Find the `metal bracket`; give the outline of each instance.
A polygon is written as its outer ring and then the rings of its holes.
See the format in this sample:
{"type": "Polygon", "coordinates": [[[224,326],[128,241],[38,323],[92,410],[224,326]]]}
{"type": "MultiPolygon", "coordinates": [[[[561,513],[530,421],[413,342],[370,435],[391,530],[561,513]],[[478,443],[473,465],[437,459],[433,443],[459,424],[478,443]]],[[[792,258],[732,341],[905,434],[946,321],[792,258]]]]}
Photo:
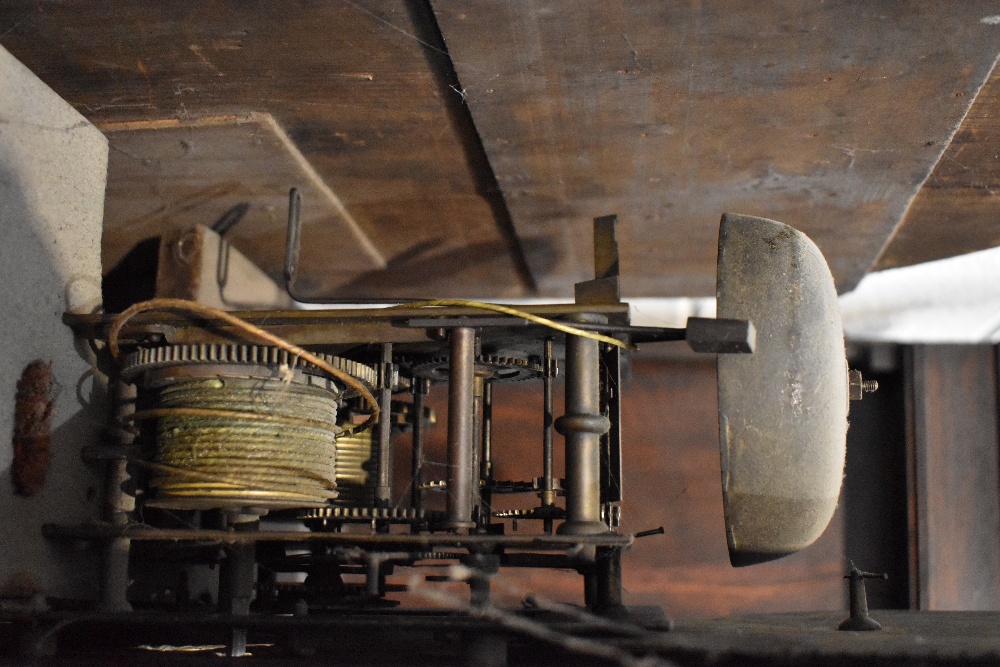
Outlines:
{"type": "Polygon", "coordinates": [[[732,319],[715,319],[692,317],[687,320],[686,340],[693,351],[700,353],[713,353],[717,354],[738,353],[753,353],[756,343],[756,331],[752,322],[748,320],[732,319]]]}
{"type": "Polygon", "coordinates": [[[595,272],[595,279],[575,284],[575,300],[577,304],[590,305],[617,303],[621,302],[620,281],[620,265],[616,234],[617,214],[595,218],[593,227],[595,272]]]}
{"type": "Polygon", "coordinates": [[[284,275],[285,291],[295,302],[314,304],[399,304],[427,300],[423,298],[378,298],[364,297],[360,298],[334,297],[313,297],[301,295],[296,292],[296,283],[299,265],[301,246],[301,220],[302,196],[298,189],[293,187],[289,193],[289,205],[284,268],[284,275]]]}

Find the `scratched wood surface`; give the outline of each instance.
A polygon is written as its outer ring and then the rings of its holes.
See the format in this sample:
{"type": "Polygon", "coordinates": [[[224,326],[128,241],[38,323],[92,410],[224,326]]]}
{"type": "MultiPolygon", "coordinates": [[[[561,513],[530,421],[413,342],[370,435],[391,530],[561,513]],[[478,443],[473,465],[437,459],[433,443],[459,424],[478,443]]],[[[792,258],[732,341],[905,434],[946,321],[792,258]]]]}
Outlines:
{"type": "Polygon", "coordinates": [[[438,2],[435,8],[478,127],[521,236],[553,240],[556,253],[534,267],[543,286],[558,291],[580,277],[588,254],[586,220],[595,215],[619,212],[624,290],[628,295],[713,294],[716,231],[720,214],[726,211],[760,215],[789,223],[810,235],[825,253],[841,291],[852,288],[872,264],[989,72],[1000,47],[1000,30],[984,18],[997,13],[991,3],[859,3],[723,2],[701,3],[623,2],[592,3],[584,11],[574,2],[438,2]]]}
{"type": "Polygon", "coordinates": [[[876,268],[885,269],[939,259],[1000,245],[1000,227],[998,223],[997,210],[1000,194],[1000,74],[995,70],[979,93],[968,114],[912,203],[900,226],[880,257],[876,268]]]}
{"type": "Polygon", "coordinates": [[[144,239],[182,229],[220,224],[227,228],[226,239],[238,249],[244,247],[258,266],[282,266],[288,215],[288,188],[296,186],[305,202],[301,212],[304,239],[302,262],[329,261],[331,274],[341,273],[348,278],[358,272],[385,267],[385,260],[336,195],[315,172],[269,114],[256,113],[247,115],[209,116],[193,120],[108,123],[99,126],[116,150],[110,151],[105,217],[117,223],[102,249],[104,267],[114,267],[128,250],[144,239]],[[324,246],[313,238],[317,228],[327,231],[321,238],[338,241],[324,246]]]}
{"type": "MultiPolygon", "coordinates": [[[[271,115],[386,261],[386,268],[343,267],[330,249],[361,246],[332,225],[309,228],[302,286],[307,293],[517,296],[537,285],[543,295],[570,296],[573,282],[590,276],[590,217],[618,212],[626,295],[707,295],[713,292],[716,233],[720,214],[729,210],[787,221],[813,237],[829,259],[840,290],[850,289],[878,256],[918,188],[938,161],[1000,51],[996,7],[984,0],[956,3],[831,2],[805,6],[793,0],[700,3],[455,0],[432,5],[459,79],[447,78],[424,0],[375,0],[234,6],[229,1],[98,4],[0,0],[0,43],[95,123],[143,122],[260,112],[271,115]],[[480,138],[498,179],[499,194],[469,150],[480,138]],[[455,110],[471,112],[476,128],[459,126],[455,110]],[[493,204],[501,194],[512,219],[505,222],[493,204]]],[[[989,220],[991,141],[985,141],[990,105],[960,137],[963,170],[953,186],[916,198],[909,222],[883,257],[883,266],[996,242],[989,220]]],[[[278,227],[239,248],[279,277],[282,235],[278,227]]],[[[137,233],[127,219],[108,215],[105,240],[109,254],[122,255],[137,233]]],[[[209,163],[198,192],[206,198],[244,174],[213,172],[209,163]]]]}
{"type": "MultiPolygon", "coordinates": [[[[623,557],[625,604],[658,605],[677,616],[832,609],[846,609],[843,575],[845,566],[843,517],[839,512],[818,542],[798,554],[767,564],[734,570],[729,563],[723,516],[718,437],[717,396],[714,358],[696,361],[635,360],[623,392],[624,530],[637,531],[664,526],[665,534],[640,539],[623,557]]],[[[496,385],[494,392],[494,447],[497,479],[528,480],[541,475],[541,389],[539,380],[496,385]]],[[[574,572],[502,570],[494,588],[504,601],[515,605],[529,592],[577,604],[582,600],[582,579],[574,572]]],[[[429,431],[427,479],[444,476],[446,401],[443,390],[436,387],[431,397],[440,423],[429,431]]],[[[409,470],[408,445],[404,437],[399,444],[396,465],[396,489],[407,489],[409,470]]],[[[530,507],[537,503],[537,497],[503,497],[504,507],[530,507]]],[[[556,473],[563,476],[563,441],[555,435],[556,473]]],[[[556,415],[562,414],[562,382],[556,383],[556,415]]],[[[539,530],[535,522],[521,522],[520,531],[539,530]]]]}
{"type": "Polygon", "coordinates": [[[911,430],[912,434],[911,533],[914,537],[911,564],[915,607],[927,610],[1000,610],[1000,462],[997,426],[997,372],[995,348],[988,346],[915,346],[911,356],[911,430]]]}
{"type": "MultiPolygon", "coordinates": [[[[356,239],[336,225],[309,224],[304,231],[302,290],[308,294],[337,290],[353,295],[383,291],[393,294],[467,294],[469,286],[487,287],[490,294],[523,294],[526,282],[515,268],[508,241],[501,232],[470,168],[441,92],[427,61],[407,4],[388,1],[237,5],[221,0],[196,3],[123,1],[112,8],[84,3],[49,4],[33,1],[5,0],[0,3],[0,43],[94,123],[177,120],[258,112],[270,114],[329,188],[337,195],[389,267],[362,267],[357,260],[344,267],[344,253],[367,254],[356,239]]],[[[211,200],[214,193],[267,178],[244,173],[258,162],[241,162],[242,148],[230,154],[205,152],[203,174],[193,200],[211,200]]],[[[284,214],[275,214],[276,222],[239,247],[274,277],[280,277],[284,238],[284,214]]],[[[105,231],[105,270],[137,240],[133,219],[110,208],[105,231]]],[[[147,178],[141,193],[170,188],[151,165],[136,165],[130,179],[147,178]]],[[[293,183],[275,183],[275,196],[284,197],[293,183]]],[[[129,149],[110,135],[112,152],[129,149]]],[[[169,225],[169,214],[156,224],[169,225]]],[[[146,225],[141,234],[155,233],[146,225]]]]}

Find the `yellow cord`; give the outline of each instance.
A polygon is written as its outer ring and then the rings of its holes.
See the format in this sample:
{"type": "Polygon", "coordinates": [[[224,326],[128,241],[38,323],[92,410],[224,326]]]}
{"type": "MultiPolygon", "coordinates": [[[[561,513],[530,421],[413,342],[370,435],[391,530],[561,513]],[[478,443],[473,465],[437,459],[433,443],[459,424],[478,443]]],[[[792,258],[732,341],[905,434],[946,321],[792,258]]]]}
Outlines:
{"type": "MultiPolygon", "coordinates": [[[[135,304],[115,317],[109,329],[108,342],[111,353],[116,358],[120,357],[119,335],[126,322],[139,313],[158,310],[172,310],[190,313],[202,317],[220,319],[261,341],[279,347],[301,358],[342,381],[355,390],[368,402],[373,412],[365,422],[347,430],[354,431],[377,420],[379,415],[379,404],[375,397],[361,381],[347,373],[330,365],[322,359],[302,348],[224,311],[189,300],[169,298],[158,298],[135,304]]],[[[580,329],[567,324],[498,304],[458,299],[437,299],[403,304],[394,308],[464,307],[495,312],[519,318],[542,325],[566,334],[578,336],[631,350],[635,347],[613,337],[580,329]]]]}
{"type": "Polygon", "coordinates": [[[416,308],[449,306],[456,307],[465,307],[496,312],[527,320],[567,334],[573,335],[617,346],[625,349],[634,350],[633,346],[615,338],[601,334],[580,329],[567,324],[498,304],[470,300],[450,299],[437,299],[403,304],[392,308],[416,308]]]}
{"type": "Polygon", "coordinates": [[[369,423],[375,422],[379,415],[379,404],[376,398],[360,380],[342,370],[335,368],[321,358],[300,347],[224,311],[193,301],[171,298],[157,298],[135,304],[116,316],[112,322],[108,334],[108,342],[111,353],[116,359],[120,356],[119,335],[126,322],[139,313],[160,310],[169,310],[185,312],[201,317],[220,319],[261,341],[283,349],[303,359],[343,382],[355,390],[368,402],[373,412],[366,421],[349,430],[356,430],[369,423]]]}

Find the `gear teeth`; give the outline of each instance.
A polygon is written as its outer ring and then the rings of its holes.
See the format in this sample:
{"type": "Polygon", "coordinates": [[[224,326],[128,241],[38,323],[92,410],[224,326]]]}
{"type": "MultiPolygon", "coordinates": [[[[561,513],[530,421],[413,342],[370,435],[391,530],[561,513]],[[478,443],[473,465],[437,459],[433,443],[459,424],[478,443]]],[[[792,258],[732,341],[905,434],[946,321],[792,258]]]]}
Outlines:
{"type": "MultiPolygon", "coordinates": [[[[195,364],[224,364],[270,366],[277,367],[284,365],[311,373],[322,373],[317,368],[285,350],[273,347],[246,345],[203,344],[179,345],[140,349],[125,356],[121,373],[123,378],[128,380],[146,371],[168,366],[195,364]]],[[[356,378],[371,388],[377,387],[378,373],[374,368],[356,361],[330,355],[318,354],[318,356],[336,368],[356,378]]]]}
{"type": "MultiPolygon", "coordinates": [[[[544,374],[544,368],[540,360],[532,358],[524,358],[492,355],[480,355],[476,357],[475,368],[477,373],[487,373],[494,382],[511,381],[520,381],[540,377],[544,374]]],[[[446,356],[437,356],[421,360],[415,360],[410,364],[413,375],[434,380],[440,380],[447,379],[445,370],[450,366],[450,359],[446,356]]]]}
{"type": "Polygon", "coordinates": [[[327,519],[347,521],[366,521],[377,520],[401,522],[411,522],[427,520],[439,520],[444,518],[444,513],[411,508],[387,508],[332,506],[328,507],[308,509],[300,512],[297,517],[302,520],[314,520],[327,519]]]}

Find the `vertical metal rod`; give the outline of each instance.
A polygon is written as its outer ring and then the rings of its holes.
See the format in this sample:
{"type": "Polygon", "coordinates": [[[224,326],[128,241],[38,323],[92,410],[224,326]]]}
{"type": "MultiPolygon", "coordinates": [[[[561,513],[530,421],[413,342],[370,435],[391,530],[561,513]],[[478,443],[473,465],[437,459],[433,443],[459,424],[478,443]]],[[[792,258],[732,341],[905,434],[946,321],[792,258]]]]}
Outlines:
{"type": "Polygon", "coordinates": [[[378,452],[377,463],[377,480],[375,501],[377,507],[388,507],[391,503],[391,490],[392,468],[390,435],[391,430],[392,358],[392,343],[383,343],[381,350],[381,388],[379,398],[380,406],[380,412],[377,448],[378,452]]]}
{"type": "Polygon", "coordinates": [[[483,479],[489,479],[492,475],[492,381],[485,381],[483,389],[482,436],[482,455],[481,459],[480,474],[483,479]]]}
{"type": "MultiPolygon", "coordinates": [[[[220,566],[220,584],[219,599],[221,611],[236,616],[247,616],[256,591],[256,544],[252,542],[238,542],[226,546],[227,556],[220,566]]],[[[243,626],[233,626],[231,633],[231,639],[228,651],[230,657],[241,657],[246,655],[247,641],[247,628],[243,626]]],[[[237,532],[259,531],[259,520],[251,520],[232,524],[232,529],[237,532]]]]}
{"type": "Polygon", "coordinates": [[[553,355],[553,338],[546,338],[544,346],[543,404],[543,485],[541,501],[543,505],[553,505],[555,499],[553,473],[553,424],[554,420],[553,409],[554,396],[553,391],[554,362],[553,355]]]}
{"type": "MultiPolygon", "coordinates": [[[[112,524],[121,526],[128,523],[128,514],[134,507],[134,499],[125,492],[124,486],[129,480],[125,450],[136,438],[127,428],[132,422],[129,417],[136,412],[137,389],[135,385],[115,379],[108,384],[115,431],[111,438],[122,448],[122,456],[109,461],[105,470],[104,509],[104,519],[112,524]]],[[[132,607],[127,599],[128,571],[130,552],[130,540],[126,538],[116,538],[106,542],[103,548],[99,608],[103,611],[131,611],[132,607]]]]}
{"type": "Polygon", "coordinates": [[[491,486],[494,478],[493,474],[492,451],[492,435],[493,419],[492,415],[493,389],[493,384],[491,380],[485,380],[483,388],[482,411],[482,453],[480,461],[480,478],[484,483],[480,492],[482,508],[481,521],[482,525],[489,525],[491,520],[492,502],[491,486]]]}
{"type": "Polygon", "coordinates": [[[559,529],[560,534],[588,534],[606,532],[608,527],[601,521],[600,456],[600,438],[610,427],[607,418],[600,413],[599,342],[590,339],[568,334],[566,341],[566,413],[555,425],[565,438],[566,452],[566,479],[565,488],[567,520],[559,529]]]}
{"type": "MultiPolygon", "coordinates": [[[[132,607],[127,598],[128,576],[131,542],[128,538],[115,538],[107,541],[103,546],[99,608],[103,611],[131,611],[132,607]]],[[[113,525],[124,526],[128,521],[128,515],[119,504],[129,499],[121,487],[129,481],[126,458],[111,459],[106,466],[106,506],[105,519],[113,525]]]]}
{"type": "MultiPolygon", "coordinates": [[[[554,399],[553,388],[555,365],[553,349],[553,340],[550,336],[544,340],[543,361],[543,475],[542,481],[541,500],[542,506],[549,507],[553,506],[555,502],[555,497],[553,473],[553,425],[554,421],[553,408],[554,399]]],[[[546,534],[551,534],[553,527],[553,521],[550,517],[543,520],[543,528],[546,534]]]]}
{"type": "Polygon", "coordinates": [[[838,626],[838,630],[845,631],[875,631],[881,629],[882,625],[870,617],[868,607],[864,579],[869,578],[876,578],[887,579],[888,575],[861,571],[852,563],[852,571],[844,578],[849,580],[850,612],[850,617],[844,621],[838,626]]]}
{"type": "Polygon", "coordinates": [[[485,379],[481,376],[474,373],[473,382],[473,431],[471,473],[472,482],[471,487],[473,514],[472,519],[478,525],[482,525],[481,484],[482,447],[483,425],[483,411],[485,379]]]}
{"type": "Polygon", "coordinates": [[[413,388],[412,445],[411,488],[411,506],[418,510],[422,508],[422,492],[420,487],[422,482],[423,456],[423,442],[424,438],[423,427],[424,397],[428,392],[429,381],[422,378],[415,378],[413,388]]]}
{"type": "Polygon", "coordinates": [[[593,566],[584,572],[584,603],[586,608],[591,611],[596,611],[599,597],[598,590],[598,575],[593,566]]]}
{"type": "Polygon", "coordinates": [[[849,595],[850,613],[851,617],[862,618],[867,618],[869,614],[864,578],[860,577],[852,577],[850,581],[849,595]]]}
{"type": "Polygon", "coordinates": [[[284,268],[284,274],[286,289],[290,296],[294,290],[294,285],[296,281],[301,241],[301,194],[297,188],[292,188],[289,193],[289,203],[288,222],[286,236],[286,250],[284,268]]]}
{"type": "Polygon", "coordinates": [[[600,549],[595,565],[596,573],[596,588],[595,611],[602,613],[608,613],[622,608],[622,583],[621,550],[616,548],[606,549],[600,549]]]}
{"type": "Polygon", "coordinates": [[[461,327],[450,330],[450,365],[448,415],[448,458],[447,494],[448,526],[454,530],[473,527],[472,516],[472,499],[474,443],[474,401],[475,329],[461,327]]]}
{"type": "MultiPolygon", "coordinates": [[[[602,371],[601,413],[607,415],[610,421],[610,430],[601,437],[602,457],[602,504],[607,505],[609,510],[613,504],[623,501],[622,480],[621,443],[621,372],[622,360],[621,347],[602,345],[601,357],[602,371]]],[[[615,527],[613,517],[608,516],[610,526],[615,527]]]]}
{"type": "Polygon", "coordinates": [[[488,606],[490,602],[490,578],[488,574],[480,572],[476,572],[468,581],[469,582],[471,598],[470,603],[471,607],[481,609],[488,606]]]}
{"type": "Polygon", "coordinates": [[[365,564],[366,577],[365,582],[365,593],[368,597],[375,598],[382,597],[385,580],[384,581],[382,562],[378,557],[371,556],[366,559],[365,564]]]}

